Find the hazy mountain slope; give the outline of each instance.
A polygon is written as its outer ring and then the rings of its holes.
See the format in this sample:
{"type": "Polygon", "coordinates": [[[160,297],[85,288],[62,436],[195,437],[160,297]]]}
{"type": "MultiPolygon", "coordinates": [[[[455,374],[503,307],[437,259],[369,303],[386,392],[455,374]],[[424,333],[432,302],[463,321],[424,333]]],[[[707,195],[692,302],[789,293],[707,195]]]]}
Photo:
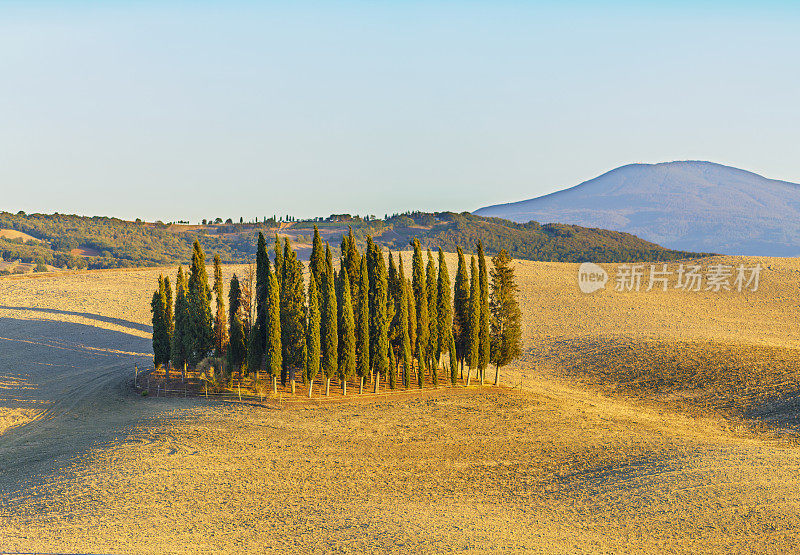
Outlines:
{"type": "Polygon", "coordinates": [[[571,188],[534,199],[482,208],[474,213],[483,216],[496,216],[520,222],[530,221],[567,223],[627,232],[671,249],[750,255],[800,256],[800,185],[765,178],[750,172],[709,162],[683,161],[657,164],[635,164],[621,167],[571,188]]]}

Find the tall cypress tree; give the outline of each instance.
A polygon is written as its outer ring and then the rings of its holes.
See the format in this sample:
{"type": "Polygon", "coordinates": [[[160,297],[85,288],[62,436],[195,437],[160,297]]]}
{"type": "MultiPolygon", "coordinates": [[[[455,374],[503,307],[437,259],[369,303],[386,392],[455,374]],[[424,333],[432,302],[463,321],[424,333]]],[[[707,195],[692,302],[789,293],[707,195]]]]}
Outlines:
{"type": "Polygon", "coordinates": [[[449,344],[449,352],[450,372],[451,384],[455,386],[458,376],[458,363],[454,338],[451,333],[449,344]]]}
{"type": "Polygon", "coordinates": [[[303,265],[297,258],[296,253],[291,246],[290,240],[286,238],[284,242],[283,275],[280,296],[280,312],[283,353],[283,370],[281,374],[281,381],[284,386],[287,380],[294,380],[295,373],[302,370],[305,365],[305,357],[303,353],[305,340],[305,295],[303,277],[303,265]]]}
{"type": "Polygon", "coordinates": [[[458,259],[458,265],[454,290],[454,301],[453,333],[456,349],[456,355],[461,367],[461,377],[463,380],[463,372],[465,357],[467,349],[468,332],[470,319],[469,316],[469,297],[470,293],[469,280],[465,259],[461,247],[457,247],[458,259]]]}
{"type": "Polygon", "coordinates": [[[152,339],[154,358],[154,366],[159,367],[168,363],[170,347],[167,318],[167,300],[163,275],[160,275],[158,279],[158,289],[154,292],[151,303],[152,321],[153,328],[152,339]]]}
{"type": "Polygon", "coordinates": [[[414,250],[413,256],[412,279],[412,283],[416,305],[416,315],[417,319],[416,332],[416,339],[417,343],[416,350],[418,362],[419,383],[421,387],[424,380],[425,365],[429,339],[429,326],[428,299],[426,279],[426,274],[419,241],[416,237],[412,243],[414,250]]]}
{"type": "Polygon", "coordinates": [[[428,298],[429,335],[428,348],[428,358],[430,363],[432,383],[435,388],[438,384],[439,340],[438,306],[437,275],[435,263],[430,248],[427,252],[428,261],[427,266],[426,286],[428,298]]]}
{"type": "Polygon", "coordinates": [[[188,292],[187,296],[189,308],[189,334],[191,346],[189,353],[189,362],[195,365],[209,355],[214,346],[212,309],[210,305],[211,299],[211,292],[209,286],[204,254],[199,242],[194,241],[192,263],[188,283],[188,292]]]}
{"type": "Polygon", "coordinates": [[[308,316],[306,342],[307,348],[307,376],[309,384],[308,395],[310,399],[313,388],[313,383],[319,372],[321,352],[321,340],[320,333],[321,317],[318,288],[315,279],[309,279],[308,290],[308,316]]]}
{"type": "Polygon", "coordinates": [[[359,252],[353,235],[352,226],[350,226],[348,235],[342,237],[341,250],[342,264],[346,269],[351,286],[353,299],[355,303],[356,296],[355,285],[359,279],[361,257],[359,252]]]}
{"type": "Polygon", "coordinates": [[[363,386],[365,377],[369,374],[370,370],[369,312],[369,285],[366,256],[360,257],[358,286],[359,293],[357,298],[356,319],[356,345],[357,373],[360,379],[360,393],[363,393],[363,386]]]}
{"type": "Polygon", "coordinates": [[[243,321],[241,315],[241,299],[242,293],[238,278],[235,273],[231,280],[228,294],[229,302],[229,342],[227,354],[227,361],[230,372],[240,369],[245,360],[246,354],[246,340],[243,321]]]}
{"type": "Polygon", "coordinates": [[[268,296],[266,326],[267,334],[267,341],[265,349],[265,367],[268,374],[272,377],[273,393],[276,393],[277,385],[277,376],[282,370],[283,365],[282,357],[280,299],[278,283],[275,274],[268,270],[268,296]]]}
{"type": "Polygon", "coordinates": [[[324,247],[317,227],[315,224],[309,266],[310,273],[314,278],[318,288],[321,284],[322,275],[325,270],[325,262],[324,247]]]}
{"type": "Polygon", "coordinates": [[[225,312],[224,291],[221,263],[219,255],[215,255],[214,260],[214,290],[216,305],[216,314],[214,325],[215,353],[217,357],[224,357],[228,346],[228,337],[227,320],[225,312]]]}
{"type": "Polygon", "coordinates": [[[251,333],[253,337],[253,352],[251,356],[256,366],[250,370],[257,372],[262,366],[264,351],[266,347],[267,335],[266,325],[268,298],[268,284],[270,269],[269,256],[264,235],[259,231],[256,252],[256,277],[255,294],[256,314],[251,333]]]}
{"type": "Polygon", "coordinates": [[[467,376],[468,385],[471,378],[471,369],[477,368],[478,362],[480,315],[480,292],[478,271],[474,255],[471,259],[469,314],[469,322],[467,330],[467,335],[465,359],[469,370],[467,376]]]}
{"type": "Polygon", "coordinates": [[[338,345],[339,351],[338,371],[342,386],[343,394],[346,394],[346,383],[356,371],[356,349],[355,326],[349,278],[345,267],[343,266],[339,274],[338,285],[339,293],[338,297],[339,325],[339,341],[338,345]]]}
{"type": "Polygon", "coordinates": [[[499,375],[499,368],[518,358],[521,353],[521,314],[517,298],[518,287],[515,282],[513,269],[510,265],[511,258],[503,248],[492,260],[494,267],[491,272],[492,288],[490,307],[492,318],[491,326],[492,344],[491,362],[496,365],[496,370],[494,384],[498,385],[499,375]]]}
{"type": "Polygon", "coordinates": [[[167,337],[168,341],[166,349],[167,362],[171,361],[171,349],[172,339],[174,332],[174,303],[173,292],[169,277],[165,275],[164,279],[165,299],[165,317],[167,328],[167,337]]]}
{"type": "Polygon", "coordinates": [[[381,376],[387,376],[389,367],[388,354],[388,330],[389,324],[387,307],[388,293],[388,277],[385,262],[380,248],[368,235],[367,240],[368,273],[370,284],[370,337],[372,369],[375,375],[374,392],[378,391],[381,376]]]}
{"type": "MultiPolygon", "coordinates": [[[[337,369],[338,355],[338,339],[337,306],[334,279],[334,272],[331,267],[325,274],[323,281],[323,295],[321,328],[322,362],[322,367],[326,380],[326,395],[329,394],[330,379],[335,375],[337,369]]],[[[326,252],[331,251],[326,245],[326,252]]]]}
{"type": "Polygon", "coordinates": [[[409,298],[409,286],[404,274],[404,270],[402,258],[398,253],[399,265],[399,274],[400,300],[397,308],[399,316],[399,351],[403,366],[403,386],[407,389],[410,385],[410,374],[412,362],[411,344],[409,330],[409,305],[411,304],[409,298]]]}
{"type": "Polygon", "coordinates": [[[182,266],[179,266],[176,280],[175,321],[171,349],[171,357],[172,365],[177,368],[181,368],[189,361],[189,353],[191,348],[189,307],[187,295],[188,286],[182,266]]]}
{"type": "Polygon", "coordinates": [[[478,240],[477,247],[477,252],[479,269],[480,307],[479,339],[478,358],[478,366],[481,378],[482,385],[485,379],[485,372],[490,359],[490,323],[489,300],[489,289],[487,267],[482,242],[478,240]]]}
{"type": "Polygon", "coordinates": [[[283,272],[283,249],[280,238],[276,232],[274,242],[274,255],[275,259],[274,264],[275,276],[278,284],[279,292],[281,288],[281,283],[283,272]]]}
{"type": "Polygon", "coordinates": [[[439,265],[438,272],[437,295],[437,302],[438,348],[438,353],[449,352],[450,344],[452,338],[453,318],[453,307],[451,299],[451,291],[449,275],[444,254],[441,247],[438,252],[438,261],[439,265]]]}

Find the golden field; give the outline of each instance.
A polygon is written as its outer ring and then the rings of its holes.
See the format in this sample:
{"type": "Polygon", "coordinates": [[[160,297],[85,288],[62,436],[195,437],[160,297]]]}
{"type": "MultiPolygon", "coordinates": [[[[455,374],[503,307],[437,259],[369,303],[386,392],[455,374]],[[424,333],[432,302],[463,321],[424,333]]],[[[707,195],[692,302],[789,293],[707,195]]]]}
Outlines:
{"type": "Polygon", "coordinates": [[[133,365],[147,366],[150,355],[149,300],[159,270],[101,271],[0,279],[0,551],[153,552],[531,552],[554,553],[627,552],[792,552],[800,526],[800,448],[796,443],[796,401],[799,381],[796,321],[800,261],[727,257],[701,261],[764,266],[758,291],[688,292],[670,289],[633,292],[599,291],[588,296],[577,289],[577,264],[516,262],[523,316],[523,359],[501,372],[502,387],[445,388],[413,394],[363,394],[349,387],[349,400],[254,404],[217,402],[194,398],[141,398],[132,390],[133,365]]]}

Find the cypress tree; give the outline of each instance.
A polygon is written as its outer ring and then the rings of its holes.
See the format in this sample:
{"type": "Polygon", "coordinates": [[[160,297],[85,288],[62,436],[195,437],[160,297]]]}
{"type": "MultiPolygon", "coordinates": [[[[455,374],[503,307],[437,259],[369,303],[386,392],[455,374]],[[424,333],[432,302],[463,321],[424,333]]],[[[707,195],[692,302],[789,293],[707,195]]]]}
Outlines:
{"type": "Polygon", "coordinates": [[[165,275],[164,279],[165,299],[165,317],[167,328],[167,335],[168,341],[166,349],[167,363],[171,358],[171,349],[172,339],[174,332],[174,301],[172,288],[169,277],[165,275]]]}
{"type": "Polygon", "coordinates": [[[453,307],[451,299],[451,291],[449,275],[444,254],[441,247],[438,252],[438,260],[439,266],[438,271],[437,294],[437,306],[438,344],[438,353],[449,352],[452,337],[453,319],[453,307]]]}
{"type": "Polygon", "coordinates": [[[282,385],[286,385],[286,380],[294,380],[295,373],[302,370],[305,365],[305,358],[303,354],[305,338],[305,295],[302,271],[303,267],[291,245],[290,241],[287,237],[284,242],[283,275],[280,293],[280,313],[283,353],[283,370],[281,374],[282,385]]]}
{"type": "Polygon", "coordinates": [[[158,279],[158,288],[154,293],[151,301],[152,323],[153,327],[152,340],[154,359],[154,366],[159,367],[168,363],[170,347],[167,318],[167,300],[163,275],[160,275],[158,279]]]}
{"type": "Polygon", "coordinates": [[[357,316],[356,321],[356,352],[357,366],[356,370],[360,380],[360,393],[363,393],[363,386],[365,377],[370,373],[370,352],[369,329],[369,284],[366,257],[360,257],[359,271],[357,307],[356,312],[357,316]]]}
{"type": "Polygon", "coordinates": [[[453,337],[451,333],[449,344],[449,352],[450,370],[451,384],[456,386],[456,382],[458,375],[458,364],[456,352],[455,342],[453,337]]]}
{"type": "Polygon", "coordinates": [[[315,224],[309,266],[310,273],[314,278],[318,288],[321,284],[321,278],[322,274],[325,270],[325,266],[324,247],[317,227],[315,224]]]}
{"type": "Polygon", "coordinates": [[[414,250],[413,256],[412,281],[414,296],[416,303],[416,315],[417,319],[416,330],[416,339],[417,343],[416,350],[418,361],[418,371],[420,375],[418,379],[421,388],[424,379],[422,375],[425,373],[425,362],[429,338],[429,328],[428,297],[426,283],[426,274],[419,241],[416,237],[412,243],[414,250]]]}
{"type": "Polygon", "coordinates": [[[205,256],[199,242],[195,240],[193,248],[192,264],[190,270],[187,295],[189,310],[189,335],[191,347],[189,354],[189,362],[195,365],[206,357],[214,347],[213,326],[213,318],[210,304],[211,296],[205,262],[205,256]]]}
{"type": "Polygon", "coordinates": [[[388,337],[389,342],[393,350],[397,350],[400,336],[400,311],[398,307],[401,300],[401,284],[398,271],[390,250],[388,253],[389,262],[388,271],[388,304],[393,308],[393,313],[390,322],[388,337]]]}
{"type": "Polygon", "coordinates": [[[381,375],[387,376],[389,364],[388,357],[388,329],[389,325],[387,308],[388,292],[388,279],[385,262],[379,246],[377,246],[368,235],[367,240],[368,273],[370,284],[370,338],[372,369],[375,374],[374,392],[378,392],[381,375]]]}
{"type": "Polygon", "coordinates": [[[283,365],[282,359],[281,326],[280,301],[279,288],[276,276],[272,272],[268,270],[268,295],[266,324],[267,336],[267,341],[265,349],[265,365],[267,373],[272,377],[273,393],[277,392],[277,376],[282,371],[283,365]]]}
{"type": "Polygon", "coordinates": [[[396,367],[396,358],[391,344],[388,344],[388,385],[390,389],[396,389],[397,378],[396,367]]]}
{"type": "Polygon", "coordinates": [[[352,294],[355,302],[356,294],[355,285],[359,279],[361,258],[353,235],[352,226],[350,226],[348,235],[342,237],[341,250],[342,264],[346,269],[351,286],[352,294]]]}
{"type": "Polygon", "coordinates": [[[214,292],[216,300],[216,315],[214,325],[215,353],[217,357],[224,357],[227,350],[229,340],[228,337],[227,320],[225,312],[224,291],[221,263],[219,255],[215,255],[214,260],[214,292]]]}
{"type": "Polygon", "coordinates": [[[439,339],[438,304],[437,277],[436,268],[431,251],[428,248],[427,255],[428,259],[426,283],[428,308],[429,328],[428,357],[430,363],[432,383],[434,387],[438,386],[439,339]]]}
{"type": "Polygon", "coordinates": [[[411,344],[409,332],[409,315],[408,311],[410,303],[409,296],[409,286],[404,274],[404,270],[402,257],[398,254],[399,264],[399,272],[400,300],[398,304],[399,324],[400,355],[403,365],[403,386],[407,389],[410,385],[410,374],[412,362],[411,344]]]}
{"type": "Polygon", "coordinates": [[[481,379],[481,384],[483,384],[485,379],[485,372],[489,362],[491,346],[490,345],[490,324],[489,301],[489,289],[487,267],[482,242],[478,241],[477,246],[477,250],[479,270],[480,313],[479,334],[478,363],[481,379]]]}
{"type": "Polygon", "coordinates": [[[243,321],[241,315],[241,297],[242,293],[238,278],[235,273],[231,280],[228,294],[229,300],[229,332],[230,336],[227,354],[227,360],[230,371],[240,370],[245,360],[247,348],[243,321]]]}
{"type": "Polygon", "coordinates": [[[461,367],[461,377],[463,380],[463,374],[464,362],[467,349],[467,344],[469,324],[470,320],[469,315],[469,280],[464,255],[461,247],[457,247],[458,259],[458,265],[455,283],[454,297],[453,333],[456,349],[456,355],[461,367]]]}
{"type": "Polygon", "coordinates": [[[513,269],[510,265],[511,258],[503,248],[492,260],[494,267],[491,272],[492,286],[490,308],[492,317],[491,322],[491,333],[492,341],[491,362],[496,365],[496,371],[494,385],[498,385],[499,375],[499,368],[518,358],[521,353],[521,314],[517,298],[518,287],[515,282],[513,269]]]}
{"type": "Polygon", "coordinates": [[[254,365],[249,369],[257,373],[261,368],[267,340],[266,320],[267,316],[268,294],[268,284],[270,271],[270,264],[266,241],[263,234],[259,231],[256,252],[256,279],[255,292],[256,314],[251,333],[253,337],[251,358],[254,365]]]}
{"type": "Polygon", "coordinates": [[[339,294],[338,304],[339,314],[339,353],[338,370],[343,392],[346,396],[346,382],[356,372],[356,348],[355,327],[350,284],[346,268],[342,267],[338,278],[339,294]]]}
{"type": "Polygon", "coordinates": [[[308,290],[308,316],[306,342],[307,348],[307,374],[309,385],[308,396],[311,397],[314,381],[319,372],[321,352],[321,342],[320,333],[321,317],[318,288],[315,279],[309,279],[308,290]]]}
{"type": "Polygon", "coordinates": [[[175,319],[174,329],[171,348],[171,359],[173,366],[181,368],[188,363],[191,342],[189,332],[190,323],[189,306],[187,296],[187,290],[188,286],[182,266],[179,266],[176,282],[175,319]]]}
{"type": "MultiPolygon", "coordinates": [[[[322,367],[326,380],[326,395],[329,395],[330,380],[337,370],[338,344],[337,307],[335,288],[334,285],[334,273],[331,267],[330,272],[326,271],[323,281],[323,295],[321,329],[322,363],[322,367]]],[[[326,247],[326,252],[330,252],[329,248],[326,247]]]]}
{"type": "Polygon", "coordinates": [[[281,239],[276,232],[274,243],[274,254],[275,260],[274,264],[275,276],[278,284],[279,292],[281,288],[281,283],[283,272],[283,249],[281,243],[281,239]]]}
{"type": "Polygon", "coordinates": [[[477,368],[478,362],[479,337],[480,315],[480,300],[479,279],[476,262],[474,255],[471,259],[469,311],[469,323],[467,329],[467,335],[465,359],[469,370],[467,374],[467,384],[469,384],[471,377],[471,369],[477,368]]]}

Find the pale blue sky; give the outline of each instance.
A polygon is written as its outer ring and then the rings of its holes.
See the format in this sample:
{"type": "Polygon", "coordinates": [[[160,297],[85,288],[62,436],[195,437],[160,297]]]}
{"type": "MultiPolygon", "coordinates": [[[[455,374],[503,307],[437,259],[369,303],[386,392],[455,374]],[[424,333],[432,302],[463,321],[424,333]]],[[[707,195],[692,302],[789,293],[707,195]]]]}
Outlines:
{"type": "Polygon", "coordinates": [[[796,3],[658,2],[412,2],[0,2],[0,209],[197,221],[205,217],[315,216],[339,212],[379,214],[410,209],[459,211],[537,196],[573,185],[625,163],[701,159],[733,165],[771,177],[800,182],[800,9],[796,3]]]}

